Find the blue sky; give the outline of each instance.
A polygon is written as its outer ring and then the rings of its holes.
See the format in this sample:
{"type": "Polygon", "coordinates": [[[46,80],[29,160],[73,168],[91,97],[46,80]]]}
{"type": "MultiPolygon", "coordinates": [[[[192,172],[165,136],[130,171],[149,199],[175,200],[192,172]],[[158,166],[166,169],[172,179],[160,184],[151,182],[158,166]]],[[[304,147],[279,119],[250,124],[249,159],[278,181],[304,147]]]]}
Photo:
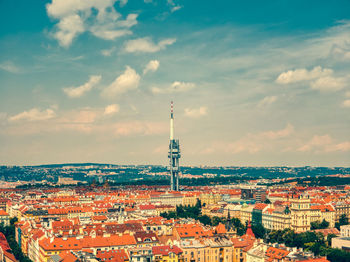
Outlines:
{"type": "Polygon", "coordinates": [[[170,101],[174,99],[176,136],[180,139],[183,157],[180,161],[186,165],[248,165],[259,166],[282,165],[349,166],[350,160],[350,16],[350,3],[346,1],[247,1],[174,1],[92,0],[16,1],[4,0],[0,2],[0,131],[0,164],[34,164],[76,162],[98,162],[122,164],[167,164],[170,101]]]}

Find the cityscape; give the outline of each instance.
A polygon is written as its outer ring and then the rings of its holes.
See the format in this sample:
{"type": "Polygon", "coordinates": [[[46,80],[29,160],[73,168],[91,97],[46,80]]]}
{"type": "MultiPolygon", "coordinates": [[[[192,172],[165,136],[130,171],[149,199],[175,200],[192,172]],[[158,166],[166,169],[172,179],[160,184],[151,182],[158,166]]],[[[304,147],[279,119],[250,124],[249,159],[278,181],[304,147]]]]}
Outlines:
{"type": "Polygon", "coordinates": [[[250,262],[350,262],[350,52],[350,3],[345,0],[335,2],[321,1],[229,1],[139,0],[47,0],[43,1],[5,0],[0,2],[1,17],[0,46],[0,262],[250,262]]]}

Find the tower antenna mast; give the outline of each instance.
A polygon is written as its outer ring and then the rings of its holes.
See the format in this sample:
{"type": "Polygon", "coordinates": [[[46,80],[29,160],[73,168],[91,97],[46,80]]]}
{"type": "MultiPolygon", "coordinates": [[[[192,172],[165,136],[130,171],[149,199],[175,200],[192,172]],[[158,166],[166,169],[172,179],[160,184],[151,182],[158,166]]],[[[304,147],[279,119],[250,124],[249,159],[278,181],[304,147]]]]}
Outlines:
{"type": "Polygon", "coordinates": [[[178,139],[174,139],[174,116],[173,105],[173,101],[171,101],[171,105],[170,126],[170,136],[169,151],[168,155],[169,161],[169,170],[171,179],[170,190],[173,191],[179,191],[179,160],[181,156],[180,151],[180,146],[179,141],[178,139]]]}

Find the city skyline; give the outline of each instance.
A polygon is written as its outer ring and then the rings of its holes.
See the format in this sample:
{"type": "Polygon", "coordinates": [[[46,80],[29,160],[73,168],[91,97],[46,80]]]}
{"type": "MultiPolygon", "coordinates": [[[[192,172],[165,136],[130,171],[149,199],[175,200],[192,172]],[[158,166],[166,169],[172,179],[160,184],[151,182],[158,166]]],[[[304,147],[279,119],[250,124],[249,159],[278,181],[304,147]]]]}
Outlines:
{"type": "Polygon", "coordinates": [[[126,1],[104,0],[74,1],[64,0],[42,1],[0,1],[2,27],[0,31],[0,165],[30,165],[56,163],[93,162],[116,164],[156,164],[167,165],[169,130],[169,104],[173,99],[175,104],[176,137],[181,140],[181,165],[236,166],[349,166],[350,161],[350,73],[350,25],[349,2],[308,1],[232,2],[221,1],[217,3],[191,1],[126,1]]]}

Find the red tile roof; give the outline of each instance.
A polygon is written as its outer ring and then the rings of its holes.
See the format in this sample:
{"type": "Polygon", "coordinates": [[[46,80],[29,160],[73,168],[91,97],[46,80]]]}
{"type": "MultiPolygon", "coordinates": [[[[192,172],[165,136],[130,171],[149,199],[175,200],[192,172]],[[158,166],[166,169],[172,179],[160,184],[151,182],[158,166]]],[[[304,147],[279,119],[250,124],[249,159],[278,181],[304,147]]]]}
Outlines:
{"type": "Polygon", "coordinates": [[[8,216],[8,213],[3,210],[0,210],[0,216],[8,216]]]}
{"type": "Polygon", "coordinates": [[[170,252],[171,253],[174,253],[178,255],[179,254],[183,252],[182,249],[176,246],[172,246],[165,245],[167,246],[156,246],[152,247],[152,253],[155,255],[159,255],[168,256],[170,252]]]}
{"type": "Polygon", "coordinates": [[[100,259],[103,261],[120,262],[129,261],[128,255],[126,251],[123,249],[117,249],[119,250],[102,251],[98,251],[96,257],[100,259]]]}
{"type": "Polygon", "coordinates": [[[289,253],[289,251],[287,250],[277,248],[273,247],[269,247],[266,252],[266,256],[268,257],[268,261],[272,261],[276,260],[279,261],[286,257],[289,253]]]}
{"type": "Polygon", "coordinates": [[[182,238],[191,238],[195,237],[212,236],[213,234],[211,230],[205,230],[201,225],[197,224],[179,224],[181,225],[177,225],[175,228],[181,239],[182,238]]]}

